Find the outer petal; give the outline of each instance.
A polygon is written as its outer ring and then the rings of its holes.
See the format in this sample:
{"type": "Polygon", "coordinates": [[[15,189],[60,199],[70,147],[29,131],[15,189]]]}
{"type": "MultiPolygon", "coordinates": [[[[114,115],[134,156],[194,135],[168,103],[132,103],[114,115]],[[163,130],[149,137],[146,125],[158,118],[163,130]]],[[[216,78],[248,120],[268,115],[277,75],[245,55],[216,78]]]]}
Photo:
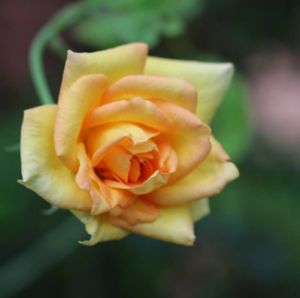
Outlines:
{"type": "Polygon", "coordinates": [[[209,199],[207,198],[203,198],[205,199],[200,199],[191,203],[192,217],[195,222],[201,219],[206,216],[210,213],[209,203],[209,199]]]}
{"type": "Polygon", "coordinates": [[[129,233],[125,230],[109,223],[104,217],[96,216],[91,216],[85,212],[71,211],[85,226],[87,233],[92,237],[88,240],[79,242],[88,246],[92,246],[98,243],[113,240],[118,240],[126,237],[129,233]]]}
{"type": "Polygon", "coordinates": [[[135,225],[139,223],[146,223],[152,222],[157,219],[158,215],[159,217],[160,212],[158,207],[152,203],[146,201],[144,200],[138,199],[130,205],[124,208],[115,208],[111,210],[110,214],[117,217],[121,220],[127,221],[126,222],[130,225],[135,225]]]}
{"type": "Polygon", "coordinates": [[[228,157],[218,142],[212,139],[212,150],[208,156],[192,173],[173,184],[168,185],[157,190],[145,196],[150,200],[161,205],[173,205],[180,204],[215,195],[221,191],[227,183],[237,178],[239,173],[234,164],[228,161],[228,157]]]}
{"type": "Polygon", "coordinates": [[[156,99],[164,100],[183,107],[195,113],[197,102],[197,93],[194,87],[187,82],[181,79],[155,76],[136,75],[134,76],[126,76],[115,83],[109,88],[104,97],[103,102],[109,102],[124,99],[130,99],[133,97],[139,96],[149,100],[156,99]]]}
{"type": "Polygon", "coordinates": [[[197,114],[200,119],[208,123],[212,118],[231,80],[233,72],[233,65],[230,63],[205,63],[190,61],[185,61],[152,57],[148,57],[146,63],[145,74],[154,75],[176,77],[184,79],[191,83],[198,91],[198,99],[197,114]]]}
{"type": "Polygon", "coordinates": [[[160,214],[157,219],[153,222],[149,223],[141,223],[134,225],[129,225],[128,223],[117,218],[111,218],[112,223],[129,231],[145,236],[165,241],[189,246],[192,245],[195,239],[193,221],[191,213],[190,205],[183,205],[181,206],[160,208],[160,214]]]}
{"type": "Polygon", "coordinates": [[[62,208],[71,208],[79,210],[88,210],[91,206],[91,199],[89,193],[79,188],[75,182],[75,178],[73,173],[63,165],[57,157],[55,153],[53,141],[53,130],[56,112],[56,105],[45,105],[25,111],[21,134],[21,151],[22,173],[23,181],[20,182],[38,194],[50,203],[62,208]]]}
{"type": "Polygon", "coordinates": [[[143,73],[143,71],[148,49],[146,44],[138,43],[133,43],[106,50],[90,53],[76,53],[69,50],[64,71],[61,89],[61,93],[68,89],[74,82],[82,76],[90,74],[103,74],[107,76],[110,81],[115,81],[126,75],[143,73]]]}
{"type": "Polygon", "coordinates": [[[84,119],[89,111],[100,103],[101,97],[108,85],[108,82],[105,76],[101,75],[90,75],[82,77],[71,86],[64,94],[60,96],[56,120],[54,137],[56,153],[67,166],[72,170],[76,170],[78,166],[78,161],[76,155],[76,148],[84,119]]]}

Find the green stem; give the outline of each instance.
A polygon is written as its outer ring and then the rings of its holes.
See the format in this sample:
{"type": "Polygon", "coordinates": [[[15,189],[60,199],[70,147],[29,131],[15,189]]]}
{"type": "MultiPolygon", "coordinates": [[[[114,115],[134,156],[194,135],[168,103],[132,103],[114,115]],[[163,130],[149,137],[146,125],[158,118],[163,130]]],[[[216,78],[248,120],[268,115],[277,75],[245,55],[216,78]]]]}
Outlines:
{"type": "Polygon", "coordinates": [[[60,36],[56,36],[51,40],[49,45],[51,48],[57,55],[60,59],[64,61],[66,59],[66,55],[67,53],[68,47],[64,41],[60,36]]]}
{"type": "Polygon", "coordinates": [[[30,54],[29,59],[31,74],[36,91],[40,100],[42,104],[49,104],[54,103],[54,101],[49,88],[45,74],[43,64],[43,51],[46,46],[49,42],[56,37],[58,33],[70,26],[76,22],[86,14],[88,9],[92,6],[81,3],[76,3],[68,6],[60,11],[38,32],[31,45],[30,50],[30,54]]]}

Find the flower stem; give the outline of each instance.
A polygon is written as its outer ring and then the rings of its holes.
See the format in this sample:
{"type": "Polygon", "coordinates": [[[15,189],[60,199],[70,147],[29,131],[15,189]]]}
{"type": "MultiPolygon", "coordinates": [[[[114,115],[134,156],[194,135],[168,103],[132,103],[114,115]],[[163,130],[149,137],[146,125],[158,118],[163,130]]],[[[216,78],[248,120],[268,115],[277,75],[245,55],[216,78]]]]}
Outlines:
{"type": "Polygon", "coordinates": [[[29,61],[32,79],[41,104],[50,104],[55,102],[51,94],[47,81],[44,70],[43,63],[43,53],[44,49],[48,43],[52,41],[56,38],[58,33],[75,23],[86,14],[91,5],[87,5],[82,3],[76,3],[72,4],[61,10],[43,27],[39,31],[32,42],[30,49],[29,57],[29,61]]]}
{"type": "Polygon", "coordinates": [[[51,40],[49,45],[52,51],[56,53],[59,58],[63,61],[65,61],[67,53],[68,47],[64,40],[59,36],[56,36],[51,40]]]}

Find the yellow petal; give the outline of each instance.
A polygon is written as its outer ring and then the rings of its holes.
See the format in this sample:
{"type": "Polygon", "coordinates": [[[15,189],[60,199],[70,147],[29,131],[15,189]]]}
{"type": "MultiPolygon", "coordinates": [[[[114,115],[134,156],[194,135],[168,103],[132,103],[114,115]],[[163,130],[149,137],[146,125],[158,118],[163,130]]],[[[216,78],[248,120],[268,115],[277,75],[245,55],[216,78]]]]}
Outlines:
{"type": "Polygon", "coordinates": [[[197,97],[197,93],[194,87],[187,82],[181,79],[155,76],[136,75],[134,76],[126,76],[115,83],[109,88],[104,97],[103,102],[110,102],[123,99],[130,99],[137,96],[150,100],[155,99],[165,100],[174,104],[184,107],[192,112],[196,112],[197,97]]]}
{"type": "Polygon", "coordinates": [[[201,219],[206,216],[210,213],[209,203],[209,199],[207,198],[202,198],[204,199],[200,199],[191,203],[192,216],[194,221],[195,222],[201,219]]]}
{"type": "Polygon", "coordinates": [[[53,131],[56,112],[56,105],[45,105],[25,111],[21,134],[21,156],[23,184],[28,188],[35,192],[50,203],[62,208],[82,210],[88,210],[91,206],[91,199],[88,192],[79,188],[76,184],[74,174],[67,168],[63,164],[57,157],[55,153],[53,141],[53,131]]]}
{"type": "Polygon", "coordinates": [[[191,173],[182,179],[173,184],[167,185],[157,190],[146,196],[147,198],[155,203],[162,205],[173,205],[180,204],[212,196],[219,193],[225,186],[229,182],[237,178],[239,173],[234,164],[228,161],[228,157],[218,142],[212,139],[212,150],[206,159],[191,173]]]}
{"type": "Polygon", "coordinates": [[[172,77],[177,77],[186,80],[194,86],[198,93],[198,97],[197,114],[200,119],[208,123],[210,122],[215,112],[218,107],[223,96],[228,87],[232,77],[233,71],[233,65],[230,63],[208,63],[170,59],[152,57],[148,57],[146,63],[145,70],[145,74],[172,77]]]}
{"type": "Polygon", "coordinates": [[[87,233],[91,236],[89,240],[80,241],[80,243],[88,246],[92,246],[100,242],[102,242],[121,239],[127,236],[129,233],[125,230],[109,223],[104,217],[96,216],[91,216],[85,212],[71,211],[85,226],[87,233]]]}
{"type": "Polygon", "coordinates": [[[133,43],[106,50],[89,53],[76,53],[68,50],[68,54],[63,75],[63,80],[61,88],[61,93],[65,92],[74,82],[84,75],[95,74],[103,74],[107,76],[111,82],[119,79],[127,75],[134,74],[141,74],[143,71],[148,49],[146,44],[138,43],[133,43]]]}
{"type": "Polygon", "coordinates": [[[100,125],[125,121],[141,124],[158,131],[172,131],[173,125],[164,114],[153,102],[137,97],[130,100],[125,100],[109,103],[100,107],[96,108],[89,116],[87,120],[89,127],[94,127],[100,125]]]}
{"type": "Polygon", "coordinates": [[[207,155],[210,149],[210,140],[209,140],[211,132],[210,128],[192,113],[183,108],[174,105],[167,102],[159,101],[155,101],[155,103],[173,123],[174,129],[172,133],[159,136],[158,139],[163,141],[166,140],[176,152],[178,161],[177,168],[170,178],[170,184],[182,178],[194,169],[207,155]]]}
{"type": "Polygon", "coordinates": [[[188,246],[192,245],[195,239],[193,221],[191,213],[190,205],[183,205],[181,206],[160,208],[160,212],[158,218],[154,221],[150,223],[139,223],[135,225],[131,225],[117,218],[111,218],[112,223],[131,232],[139,234],[145,236],[165,241],[188,246]]]}
{"type": "Polygon", "coordinates": [[[54,136],[56,153],[65,164],[71,169],[75,171],[78,167],[78,164],[76,148],[84,120],[88,112],[100,103],[101,97],[108,85],[108,82],[105,76],[101,75],[87,75],[89,76],[84,76],[77,80],[59,99],[55,128],[55,132],[54,136]]]}

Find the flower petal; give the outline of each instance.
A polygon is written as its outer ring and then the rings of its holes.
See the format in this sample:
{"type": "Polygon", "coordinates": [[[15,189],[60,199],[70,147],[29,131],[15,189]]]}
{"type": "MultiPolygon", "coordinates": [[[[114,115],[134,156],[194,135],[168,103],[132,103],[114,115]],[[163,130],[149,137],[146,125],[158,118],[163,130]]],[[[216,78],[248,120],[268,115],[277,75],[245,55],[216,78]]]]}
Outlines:
{"type": "Polygon", "coordinates": [[[108,82],[105,76],[101,75],[88,75],[82,77],[75,82],[59,99],[57,115],[56,119],[54,139],[55,141],[55,149],[57,154],[60,158],[70,169],[75,170],[78,168],[78,164],[76,148],[81,129],[85,118],[88,112],[100,103],[101,97],[108,85],[108,82]]]}
{"type": "Polygon", "coordinates": [[[107,91],[102,102],[110,102],[123,99],[130,99],[137,96],[142,97],[149,100],[154,99],[166,100],[167,101],[185,108],[192,112],[196,112],[197,98],[197,93],[194,87],[186,81],[177,78],[153,76],[137,75],[132,76],[127,76],[114,83],[107,91]]]}
{"type": "Polygon", "coordinates": [[[178,161],[177,168],[170,178],[170,183],[179,180],[193,170],[207,155],[210,149],[210,136],[211,132],[210,128],[192,113],[183,108],[174,105],[167,102],[159,101],[155,101],[155,103],[173,123],[174,129],[173,133],[162,135],[157,137],[158,140],[167,140],[176,153],[178,161]]]}
{"type": "Polygon", "coordinates": [[[191,213],[190,205],[180,205],[182,206],[160,208],[160,213],[157,219],[150,223],[139,223],[135,225],[131,225],[124,221],[117,218],[111,218],[112,223],[131,232],[139,234],[145,236],[178,244],[187,245],[189,246],[192,245],[195,239],[193,221],[191,213]]]}
{"type": "Polygon", "coordinates": [[[172,131],[173,127],[172,124],[160,109],[153,103],[147,100],[137,97],[130,100],[125,100],[109,103],[97,108],[92,112],[91,112],[86,121],[90,128],[95,126],[123,121],[127,121],[144,125],[158,131],[172,131]]]}
{"type": "Polygon", "coordinates": [[[84,146],[82,143],[78,144],[78,148],[77,152],[79,161],[79,167],[78,171],[76,175],[76,181],[79,187],[82,189],[89,191],[92,199],[91,214],[99,214],[104,213],[110,210],[112,206],[117,205],[118,202],[112,198],[105,191],[102,186],[100,181],[95,173],[93,167],[92,169],[91,163],[86,154],[84,146]]]}
{"type": "Polygon", "coordinates": [[[23,180],[21,183],[35,192],[50,203],[62,208],[82,210],[88,210],[91,206],[91,199],[88,192],[79,188],[76,183],[74,175],[57,157],[55,153],[53,141],[53,131],[56,112],[56,105],[46,105],[31,109],[25,111],[21,134],[21,151],[22,173],[23,180]]]}
{"type": "Polygon", "coordinates": [[[152,203],[141,199],[137,199],[135,202],[124,208],[116,208],[111,210],[110,214],[114,217],[118,217],[118,219],[125,221],[130,225],[135,225],[139,223],[152,222],[158,218],[160,212],[158,207],[152,203]]]}
{"type": "Polygon", "coordinates": [[[81,142],[78,146],[78,155],[80,163],[79,169],[76,175],[76,181],[80,188],[88,190],[90,193],[92,200],[91,214],[94,215],[102,214],[108,211],[117,206],[125,207],[133,202],[136,197],[132,194],[125,191],[111,188],[106,185],[97,175],[92,167],[91,162],[88,158],[83,144],[81,142]]]}
{"type": "Polygon", "coordinates": [[[146,142],[153,137],[158,135],[159,132],[149,129],[145,127],[141,127],[135,124],[129,123],[111,123],[113,124],[102,125],[93,129],[87,134],[86,138],[86,142],[88,154],[92,157],[93,166],[96,166],[103,157],[106,151],[115,145],[121,143],[127,150],[133,154],[138,153],[135,151],[139,150],[139,152],[143,151],[147,151],[154,150],[155,148],[152,143],[146,142]]]}
{"type": "Polygon", "coordinates": [[[88,240],[80,241],[80,243],[88,246],[92,246],[100,242],[115,240],[119,240],[125,237],[129,234],[128,231],[113,225],[109,223],[105,217],[95,216],[91,216],[85,212],[71,211],[85,226],[87,233],[92,237],[88,240]]]}
{"type": "Polygon", "coordinates": [[[158,165],[161,172],[166,173],[173,173],[176,171],[178,164],[178,160],[177,155],[175,151],[170,145],[169,143],[165,142],[160,142],[156,145],[158,145],[159,151],[159,156],[158,165]]]}
{"type": "Polygon", "coordinates": [[[162,173],[158,170],[151,175],[148,179],[141,183],[134,183],[130,184],[117,181],[113,180],[105,180],[105,184],[112,188],[121,189],[125,189],[136,195],[140,195],[149,193],[156,189],[157,189],[164,185],[168,182],[170,175],[170,173],[162,173]]]}
{"type": "Polygon", "coordinates": [[[209,200],[208,198],[204,198],[193,202],[191,204],[192,215],[194,222],[198,221],[209,214],[210,212],[209,204],[209,200]]]}
{"type": "Polygon", "coordinates": [[[131,154],[121,146],[113,146],[105,155],[103,161],[107,169],[124,181],[127,182],[131,165],[131,160],[132,154],[131,154]]]}
{"type": "Polygon", "coordinates": [[[148,57],[146,63],[145,70],[145,74],[180,78],[188,81],[195,87],[198,93],[198,97],[197,114],[200,119],[208,123],[210,122],[225,92],[228,87],[232,77],[233,71],[233,65],[230,63],[208,63],[161,58],[153,57],[148,57]]]}
{"type": "Polygon", "coordinates": [[[146,198],[160,205],[173,205],[180,204],[211,196],[219,193],[227,183],[237,178],[239,173],[234,164],[228,161],[228,157],[218,142],[212,139],[212,149],[207,158],[191,173],[187,176],[173,184],[167,185],[157,190],[146,196],[146,198]]]}
{"type": "Polygon", "coordinates": [[[146,44],[140,43],[133,43],[106,50],[89,53],[76,53],[69,50],[64,71],[61,89],[61,93],[65,92],[72,84],[82,76],[92,74],[103,74],[108,77],[111,82],[119,79],[127,75],[134,74],[139,74],[143,73],[144,66],[147,55],[148,48],[146,44]]]}

